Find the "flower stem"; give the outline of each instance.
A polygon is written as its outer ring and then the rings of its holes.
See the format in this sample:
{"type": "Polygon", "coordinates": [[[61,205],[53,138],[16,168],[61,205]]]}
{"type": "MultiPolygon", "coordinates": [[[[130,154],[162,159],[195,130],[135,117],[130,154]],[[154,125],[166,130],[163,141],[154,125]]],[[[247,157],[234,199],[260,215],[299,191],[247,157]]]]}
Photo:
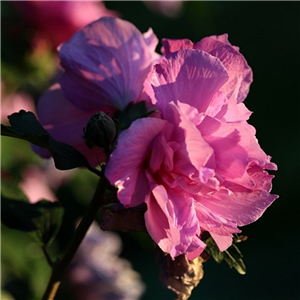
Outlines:
{"type": "Polygon", "coordinates": [[[42,298],[42,300],[53,300],[69,265],[82,241],[87,231],[94,220],[96,216],[98,211],[103,204],[103,198],[106,188],[108,184],[108,180],[104,177],[101,177],[93,197],[89,206],[86,212],[77,228],[71,241],[65,253],[62,258],[53,265],[52,273],[50,278],[46,289],[42,298]]]}

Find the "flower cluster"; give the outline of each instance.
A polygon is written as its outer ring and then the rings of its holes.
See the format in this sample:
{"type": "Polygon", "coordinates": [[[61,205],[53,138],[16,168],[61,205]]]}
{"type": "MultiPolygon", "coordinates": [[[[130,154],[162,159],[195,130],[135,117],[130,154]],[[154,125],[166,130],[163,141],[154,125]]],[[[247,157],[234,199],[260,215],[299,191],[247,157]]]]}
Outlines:
{"type": "Polygon", "coordinates": [[[151,29],[143,34],[129,22],[116,18],[101,18],[79,31],[59,48],[59,54],[64,72],[59,83],[54,86],[40,99],[38,113],[41,122],[55,138],[73,145],[85,155],[93,166],[106,160],[100,148],[89,148],[83,136],[82,131],[90,117],[100,111],[113,115],[117,111],[122,111],[130,104],[145,100],[149,109],[156,108],[156,114],[134,120],[129,128],[119,134],[116,147],[110,155],[104,174],[116,188],[119,201],[126,207],[133,207],[146,202],[145,224],[148,232],[157,245],[173,258],[185,253],[190,260],[200,255],[207,244],[201,239],[204,232],[208,232],[222,252],[231,245],[233,234],[241,232],[239,227],[256,221],[278,196],[270,194],[272,176],[265,170],[276,170],[276,166],[260,147],[255,136],[255,129],[246,122],[251,114],[243,103],[252,81],[252,71],[238,48],[229,44],[227,34],[205,38],[194,44],[188,39],[176,40],[162,39],[162,56],[154,51],[159,41],[151,29]]]}

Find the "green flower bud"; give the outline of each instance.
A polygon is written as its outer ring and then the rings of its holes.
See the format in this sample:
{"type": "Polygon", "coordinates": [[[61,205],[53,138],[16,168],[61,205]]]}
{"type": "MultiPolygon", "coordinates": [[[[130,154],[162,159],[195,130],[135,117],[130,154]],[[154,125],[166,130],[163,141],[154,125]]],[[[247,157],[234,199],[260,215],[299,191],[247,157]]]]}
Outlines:
{"type": "Polygon", "coordinates": [[[109,148],[114,141],[117,135],[117,128],[115,123],[113,119],[109,117],[106,113],[102,112],[98,112],[91,117],[88,122],[86,127],[84,129],[84,136],[86,140],[87,145],[91,147],[95,145],[102,148],[109,148]]]}

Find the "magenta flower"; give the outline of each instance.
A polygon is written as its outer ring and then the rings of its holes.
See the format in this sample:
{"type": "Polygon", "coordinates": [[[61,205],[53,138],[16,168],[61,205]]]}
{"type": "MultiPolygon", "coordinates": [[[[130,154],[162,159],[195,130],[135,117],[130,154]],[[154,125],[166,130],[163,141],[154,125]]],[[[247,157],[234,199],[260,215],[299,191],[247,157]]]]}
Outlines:
{"type": "Polygon", "coordinates": [[[270,162],[270,157],[266,155],[260,147],[255,136],[255,129],[247,123],[250,113],[242,102],[248,92],[252,77],[252,73],[245,60],[236,47],[232,47],[227,41],[227,36],[205,38],[194,46],[186,40],[176,41],[164,41],[164,53],[169,54],[160,61],[145,81],[145,90],[151,98],[153,104],[157,106],[161,118],[147,118],[135,120],[129,129],[120,134],[117,147],[111,156],[106,168],[106,175],[112,184],[118,188],[118,198],[125,207],[132,207],[144,202],[148,205],[145,217],[146,227],[152,238],[164,252],[169,253],[173,258],[181,254],[187,254],[188,260],[197,257],[204,249],[206,245],[201,239],[201,233],[208,231],[222,252],[232,244],[232,234],[240,232],[239,227],[256,221],[277,196],[270,194],[272,176],[265,169],[276,170],[276,165],[270,162]],[[186,49],[171,53],[182,48],[186,49]]]}
{"type": "Polygon", "coordinates": [[[20,12],[22,18],[31,26],[35,29],[35,33],[37,40],[42,38],[50,41],[55,48],[61,43],[69,39],[75,32],[93,21],[105,16],[118,16],[116,12],[106,9],[104,3],[101,1],[14,1],[14,5],[20,12]]]}
{"type": "MultiPolygon", "coordinates": [[[[83,129],[92,115],[100,111],[111,114],[118,109],[123,110],[129,103],[138,102],[143,91],[143,83],[153,64],[160,57],[155,51],[158,40],[150,28],[144,35],[133,24],[120,19],[107,17],[97,20],[76,33],[72,38],[60,47],[59,54],[64,72],[59,84],[52,86],[41,98],[38,104],[38,114],[40,122],[54,138],[74,146],[86,156],[92,165],[97,165],[105,159],[101,149],[90,148],[86,145],[83,135],[83,129]]],[[[50,156],[42,149],[38,152],[45,157],[50,156]]]]}

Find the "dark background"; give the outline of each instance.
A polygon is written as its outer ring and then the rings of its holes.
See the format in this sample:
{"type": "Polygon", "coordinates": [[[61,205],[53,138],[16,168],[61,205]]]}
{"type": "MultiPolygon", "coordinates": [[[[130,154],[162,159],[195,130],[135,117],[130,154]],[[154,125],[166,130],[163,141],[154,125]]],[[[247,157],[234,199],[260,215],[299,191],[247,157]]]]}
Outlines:
{"type": "MultiPolygon", "coordinates": [[[[215,2],[189,1],[185,2],[182,14],[176,18],[168,18],[152,11],[139,1],[105,1],[106,8],[118,11],[122,18],[130,21],[144,33],[150,26],[159,39],[166,38],[188,38],[195,42],[206,36],[228,33],[231,44],[238,46],[253,70],[254,80],[245,104],[253,113],[249,121],[257,130],[257,137],[263,150],[272,157],[278,168],[273,181],[272,193],[281,195],[257,222],[243,228],[243,234],[248,235],[248,240],[239,246],[243,254],[247,269],[247,274],[242,276],[230,269],[224,264],[216,264],[212,259],[204,264],[205,275],[190,299],[215,300],[300,300],[299,255],[299,208],[299,170],[300,136],[299,132],[300,44],[300,2],[215,2]]],[[[124,244],[122,256],[130,260],[135,270],[140,273],[148,288],[141,300],[164,299],[173,299],[173,293],[162,287],[158,278],[158,268],[156,264],[151,243],[143,234],[121,234],[124,244]]]]}

